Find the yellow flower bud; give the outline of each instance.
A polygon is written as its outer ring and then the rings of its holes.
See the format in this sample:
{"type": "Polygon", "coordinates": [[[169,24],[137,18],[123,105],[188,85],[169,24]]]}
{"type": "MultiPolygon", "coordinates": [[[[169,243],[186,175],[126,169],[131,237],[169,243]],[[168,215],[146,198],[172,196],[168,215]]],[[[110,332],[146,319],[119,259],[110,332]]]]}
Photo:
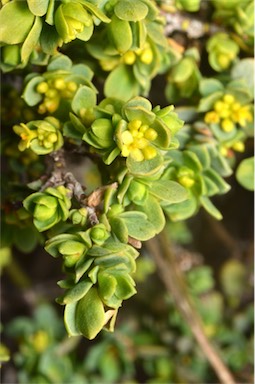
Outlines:
{"type": "Polygon", "coordinates": [[[128,157],[130,153],[130,151],[127,145],[123,145],[121,154],[122,154],[123,157],[128,157]]]}
{"type": "Polygon", "coordinates": [[[235,125],[232,120],[225,118],[227,119],[222,120],[221,125],[222,129],[226,132],[231,132],[235,127],[235,125]]]}
{"type": "Polygon", "coordinates": [[[140,162],[144,160],[144,156],[143,152],[139,149],[138,148],[134,148],[130,153],[130,155],[135,161],[140,162]]]}
{"type": "Polygon", "coordinates": [[[233,149],[234,150],[238,152],[244,152],[245,148],[245,146],[243,142],[239,141],[235,142],[237,143],[234,143],[232,147],[233,149]]]}
{"type": "Polygon", "coordinates": [[[64,79],[62,78],[58,78],[54,80],[54,87],[58,90],[64,90],[66,88],[66,84],[64,79]]]}
{"type": "Polygon", "coordinates": [[[140,120],[136,119],[134,121],[133,119],[130,123],[129,121],[128,128],[131,130],[137,130],[141,127],[142,123],[140,120]]]}
{"type": "Polygon", "coordinates": [[[241,106],[239,102],[234,102],[236,103],[233,103],[231,107],[232,111],[238,111],[239,110],[241,106]]]}
{"type": "Polygon", "coordinates": [[[37,92],[43,94],[47,92],[49,88],[48,84],[46,84],[48,83],[44,81],[40,83],[39,83],[36,89],[37,92]]]}
{"type": "Polygon", "coordinates": [[[50,142],[46,139],[44,140],[43,141],[43,145],[46,149],[50,149],[52,147],[52,143],[50,142]]]}
{"type": "Polygon", "coordinates": [[[186,175],[183,175],[178,178],[179,183],[185,187],[187,188],[191,188],[194,184],[195,183],[194,179],[186,175]]]}
{"type": "Polygon", "coordinates": [[[224,94],[223,101],[228,104],[232,104],[236,101],[235,100],[234,96],[230,94],[226,94],[225,96],[224,94]]]}
{"type": "Polygon", "coordinates": [[[151,64],[151,63],[153,59],[153,50],[152,52],[151,48],[145,48],[147,49],[143,50],[140,56],[140,59],[143,63],[148,65],[151,64]]]}
{"type": "Polygon", "coordinates": [[[224,108],[225,104],[224,102],[223,104],[223,102],[219,100],[220,101],[217,101],[214,105],[214,110],[217,112],[219,112],[224,108]]]}
{"type": "Polygon", "coordinates": [[[133,143],[134,139],[133,140],[133,136],[130,131],[127,130],[123,132],[121,136],[123,144],[128,145],[132,143],[133,143]]]}
{"type": "Polygon", "coordinates": [[[55,99],[53,98],[57,97],[58,93],[56,89],[50,88],[52,89],[50,89],[46,92],[46,96],[50,99],[55,99]]]}
{"type": "Polygon", "coordinates": [[[136,60],[136,55],[133,51],[130,51],[126,52],[123,56],[123,60],[125,64],[130,65],[134,64],[134,63],[136,60]]]}
{"type": "Polygon", "coordinates": [[[204,119],[207,124],[214,123],[219,123],[220,119],[218,113],[217,113],[214,111],[209,111],[211,112],[207,112],[204,119]]]}
{"type": "Polygon", "coordinates": [[[38,353],[42,352],[48,347],[49,343],[49,336],[47,332],[43,330],[39,330],[33,335],[32,340],[33,345],[35,349],[38,353]]]}
{"type": "Polygon", "coordinates": [[[135,140],[135,146],[140,149],[141,149],[145,148],[148,144],[148,141],[144,138],[139,138],[135,140]]]}
{"type": "Polygon", "coordinates": [[[220,118],[224,118],[223,119],[230,117],[231,113],[231,111],[227,108],[229,107],[226,107],[220,111],[219,114],[220,118]]]}
{"type": "Polygon", "coordinates": [[[67,89],[72,92],[75,92],[76,91],[78,87],[76,83],[74,81],[70,81],[68,82],[67,83],[67,89]]]}
{"type": "Polygon", "coordinates": [[[226,157],[228,154],[228,148],[224,146],[221,146],[219,149],[220,152],[222,156],[226,157]]]}
{"type": "Polygon", "coordinates": [[[38,113],[41,114],[45,114],[47,111],[47,109],[44,103],[43,103],[39,105],[38,109],[38,113]]]}
{"type": "Polygon", "coordinates": [[[229,57],[224,54],[219,54],[217,57],[218,62],[221,68],[223,69],[227,69],[230,64],[230,60],[231,61],[229,57]]]}
{"type": "Polygon", "coordinates": [[[51,143],[53,143],[57,141],[58,139],[58,137],[56,133],[50,133],[47,138],[47,141],[51,143]]]}
{"type": "Polygon", "coordinates": [[[157,137],[158,135],[156,131],[152,128],[149,128],[145,131],[144,136],[145,138],[151,141],[154,141],[157,137]]]}
{"type": "Polygon", "coordinates": [[[156,149],[154,147],[150,146],[146,146],[142,151],[145,159],[148,160],[150,160],[154,158],[155,156],[156,158],[157,153],[156,149]]]}

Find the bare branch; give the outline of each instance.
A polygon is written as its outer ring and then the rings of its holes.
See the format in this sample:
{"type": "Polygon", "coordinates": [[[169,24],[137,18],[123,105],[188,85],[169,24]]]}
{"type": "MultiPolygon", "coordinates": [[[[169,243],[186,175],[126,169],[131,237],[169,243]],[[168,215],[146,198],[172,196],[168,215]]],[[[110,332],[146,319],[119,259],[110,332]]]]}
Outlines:
{"type": "Polygon", "coordinates": [[[210,363],[222,384],[235,384],[235,381],[232,375],[207,337],[204,331],[201,319],[195,309],[188,293],[180,270],[176,262],[170,246],[169,241],[164,231],[162,233],[155,238],[147,242],[147,246],[157,265],[160,277],[169,293],[173,298],[180,312],[187,322],[197,342],[210,363]]]}

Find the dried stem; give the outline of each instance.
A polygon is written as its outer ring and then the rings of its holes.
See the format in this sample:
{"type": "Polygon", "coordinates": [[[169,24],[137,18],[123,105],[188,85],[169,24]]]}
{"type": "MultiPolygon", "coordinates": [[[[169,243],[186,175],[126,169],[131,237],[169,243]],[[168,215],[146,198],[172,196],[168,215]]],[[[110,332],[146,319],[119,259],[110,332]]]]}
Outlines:
{"type": "Polygon", "coordinates": [[[181,272],[179,269],[171,250],[170,244],[165,232],[164,232],[155,238],[147,242],[148,249],[153,256],[159,271],[160,276],[167,290],[174,300],[179,310],[187,322],[197,342],[210,363],[222,384],[235,384],[234,378],[205,334],[202,322],[194,307],[185,285],[181,272]]]}

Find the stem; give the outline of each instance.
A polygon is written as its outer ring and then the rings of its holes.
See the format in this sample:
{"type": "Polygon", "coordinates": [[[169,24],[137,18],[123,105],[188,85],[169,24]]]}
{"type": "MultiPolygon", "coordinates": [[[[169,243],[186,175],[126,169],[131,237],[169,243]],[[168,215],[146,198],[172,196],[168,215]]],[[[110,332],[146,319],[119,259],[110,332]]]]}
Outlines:
{"type": "Polygon", "coordinates": [[[170,244],[165,232],[163,232],[156,238],[147,242],[149,251],[153,256],[159,270],[161,278],[167,290],[173,298],[179,310],[189,325],[194,337],[201,348],[222,384],[235,384],[235,381],[232,375],[207,337],[204,331],[202,322],[192,303],[191,299],[188,294],[184,280],[176,262],[173,253],[172,255],[170,244]]]}
{"type": "Polygon", "coordinates": [[[6,266],[6,271],[9,275],[12,280],[16,285],[22,289],[26,289],[30,287],[31,287],[31,282],[29,278],[21,267],[16,260],[15,261],[13,257],[10,264],[6,266]]]}

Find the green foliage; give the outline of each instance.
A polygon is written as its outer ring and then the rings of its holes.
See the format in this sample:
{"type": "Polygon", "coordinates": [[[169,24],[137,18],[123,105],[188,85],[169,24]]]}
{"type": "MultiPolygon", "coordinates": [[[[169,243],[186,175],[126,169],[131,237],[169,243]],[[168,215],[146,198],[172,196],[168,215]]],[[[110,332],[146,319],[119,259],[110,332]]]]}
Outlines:
{"type": "Polygon", "coordinates": [[[208,57],[210,65],[215,71],[220,72],[228,69],[231,64],[239,53],[239,47],[237,43],[229,38],[227,34],[223,33],[218,33],[213,36],[209,39],[208,39],[206,47],[209,55],[208,57]]]}
{"type": "Polygon", "coordinates": [[[183,98],[190,98],[197,95],[199,84],[201,78],[201,74],[199,70],[197,62],[199,61],[199,52],[195,48],[188,50],[186,50],[183,56],[171,69],[168,75],[169,80],[166,89],[166,96],[168,100],[177,101],[183,98]]]}
{"type": "Polygon", "coordinates": [[[30,60],[33,64],[37,64],[53,55],[57,53],[57,48],[68,42],[77,38],[84,41],[89,40],[93,33],[94,27],[94,23],[103,22],[109,23],[110,19],[104,14],[96,2],[94,4],[88,1],[78,1],[74,3],[51,0],[46,0],[38,2],[30,1],[26,1],[22,2],[14,0],[3,5],[0,14],[1,31],[0,40],[3,46],[3,58],[2,67],[3,71],[9,71],[16,67],[20,68],[24,68],[30,60]],[[10,23],[6,23],[5,20],[10,20],[10,23]],[[38,53],[40,50],[42,54],[38,53]]]}
{"type": "Polygon", "coordinates": [[[236,177],[239,183],[245,188],[249,190],[254,190],[254,156],[250,158],[244,159],[239,165],[236,172],[236,177]]]}
{"type": "MultiPolygon", "coordinates": [[[[2,215],[2,266],[9,270],[12,263],[12,247],[23,253],[31,253],[40,243],[53,258],[58,258],[64,277],[57,283],[64,291],[56,300],[64,307],[64,323],[69,336],[84,336],[91,341],[104,329],[113,333],[118,311],[124,301],[136,294],[136,276],[142,283],[145,274],[154,270],[149,261],[144,271],[136,271],[137,258],[144,242],[152,239],[166,228],[173,228],[173,236],[184,242],[190,237],[183,221],[195,216],[201,207],[216,220],[222,220],[221,205],[214,198],[230,191],[232,180],[224,181],[234,172],[241,186],[253,191],[253,158],[245,158],[253,130],[254,61],[252,57],[253,39],[253,4],[251,0],[202,2],[198,0],[178,0],[170,2],[143,0],[26,0],[3,0],[0,11],[0,38],[4,84],[2,113],[3,117],[3,136],[2,151],[8,160],[4,172],[2,215]],[[173,31],[168,28],[176,22],[173,31]]],[[[204,323],[207,336],[215,336],[217,343],[225,348],[226,358],[235,370],[248,364],[248,354],[234,352],[231,336],[241,349],[247,346],[243,335],[235,335],[237,328],[250,327],[251,320],[246,312],[232,320],[224,313],[224,300],[232,311],[238,310],[244,291],[246,272],[241,263],[233,259],[221,269],[222,294],[216,290],[212,270],[206,265],[191,269],[186,275],[186,283],[204,323]],[[229,333],[227,322],[231,323],[229,333]]],[[[134,350],[144,342],[147,346],[154,343],[159,352],[152,349],[149,364],[141,351],[138,357],[149,382],[181,382],[205,380],[208,367],[193,346],[190,330],[180,319],[171,300],[165,306],[171,333],[161,333],[156,320],[143,335],[137,320],[138,335],[132,330],[127,332],[127,339],[134,350]],[[166,349],[170,347],[184,358],[187,371],[180,369],[183,360],[166,349]]],[[[62,357],[55,346],[65,335],[55,315],[48,306],[35,311],[34,320],[18,319],[10,325],[8,332],[21,341],[16,363],[20,368],[19,382],[84,382],[83,377],[75,374],[75,364],[65,352],[62,357]]],[[[120,370],[123,364],[128,380],[135,369],[135,359],[125,357],[125,342],[109,334],[98,348],[93,349],[85,366],[92,383],[102,377],[107,382],[125,382],[120,370]],[[93,356],[98,356],[99,366],[94,363],[93,356]]]]}

